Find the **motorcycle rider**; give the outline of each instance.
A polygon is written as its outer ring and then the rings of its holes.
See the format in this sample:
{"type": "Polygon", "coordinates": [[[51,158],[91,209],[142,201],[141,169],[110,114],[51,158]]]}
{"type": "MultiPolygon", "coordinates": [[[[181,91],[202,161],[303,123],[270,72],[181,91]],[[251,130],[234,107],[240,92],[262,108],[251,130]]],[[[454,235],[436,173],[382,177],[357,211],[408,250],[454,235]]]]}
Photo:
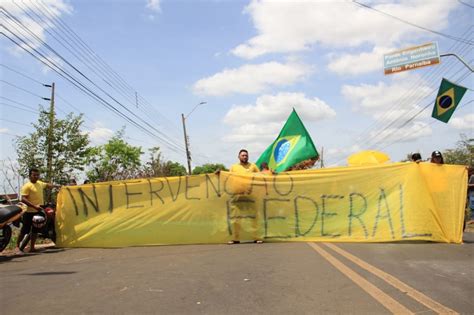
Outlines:
{"type": "Polygon", "coordinates": [[[58,188],[61,186],[43,182],[40,180],[40,171],[35,168],[29,169],[29,181],[21,189],[21,201],[28,206],[26,211],[23,216],[23,224],[17,242],[16,250],[19,251],[20,242],[24,237],[27,234],[32,231],[30,247],[30,252],[34,252],[37,235],[33,226],[32,227],[33,220],[33,216],[38,213],[38,211],[42,210],[41,205],[44,205],[44,188],[58,188]]]}

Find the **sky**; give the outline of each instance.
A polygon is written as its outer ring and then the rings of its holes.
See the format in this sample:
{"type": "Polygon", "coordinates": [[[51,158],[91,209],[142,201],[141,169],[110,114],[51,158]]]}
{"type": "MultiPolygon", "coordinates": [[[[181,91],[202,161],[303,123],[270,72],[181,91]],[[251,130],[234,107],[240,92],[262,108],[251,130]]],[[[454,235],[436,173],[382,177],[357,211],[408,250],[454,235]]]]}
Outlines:
{"type": "Polygon", "coordinates": [[[13,139],[33,131],[31,124],[37,120],[38,105],[49,106],[41,97],[50,97],[51,90],[41,85],[55,83],[57,116],[62,117],[71,112],[84,114],[84,132],[88,133],[93,145],[103,144],[116,132],[125,126],[126,141],[144,150],[158,145],[166,158],[186,165],[181,114],[185,114],[193,166],[209,163],[222,163],[229,166],[237,161],[237,153],[242,148],[248,148],[252,162],[273,142],[294,107],[303,121],[319,152],[323,152],[325,166],[345,165],[348,155],[361,150],[371,149],[385,151],[393,161],[400,161],[412,152],[420,152],[423,158],[428,158],[433,150],[455,148],[461,133],[473,138],[474,127],[473,77],[465,66],[453,57],[442,57],[439,65],[388,75],[383,72],[383,54],[431,42],[437,42],[441,53],[456,53],[473,66],[473,0],[389,1],[321,1],[129,0],[80,0],[2,0],[2,31],[0,53],[0,126],[1,160],[16,159],[13,139]],[[448,124],[432,119],[431,112],[442,77],[469,88],[448,124]],[[90,96],[51,68],[64,75],[68,74],[101,99],[90,96]],[[117,115],[110,106],[117,108],[126,118],[117,115]]]}

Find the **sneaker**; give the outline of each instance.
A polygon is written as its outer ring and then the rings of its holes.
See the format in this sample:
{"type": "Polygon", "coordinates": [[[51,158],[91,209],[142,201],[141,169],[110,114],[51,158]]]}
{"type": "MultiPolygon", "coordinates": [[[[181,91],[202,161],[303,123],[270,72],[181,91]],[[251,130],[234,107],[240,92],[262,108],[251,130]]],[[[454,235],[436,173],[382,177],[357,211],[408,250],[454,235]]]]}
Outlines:
{"type": "Polygon", "coordinates": [[[241,242],[236,240],[231,240],[230,242],[229,240],[227,244],[231,245],[234,244],[238,244],[241,242]]]}
{"type": "Polygon", "coordinates": [[[258,244],[262,244],[263,242],[263,240],[255,240],[254,243],[258,244]]]}

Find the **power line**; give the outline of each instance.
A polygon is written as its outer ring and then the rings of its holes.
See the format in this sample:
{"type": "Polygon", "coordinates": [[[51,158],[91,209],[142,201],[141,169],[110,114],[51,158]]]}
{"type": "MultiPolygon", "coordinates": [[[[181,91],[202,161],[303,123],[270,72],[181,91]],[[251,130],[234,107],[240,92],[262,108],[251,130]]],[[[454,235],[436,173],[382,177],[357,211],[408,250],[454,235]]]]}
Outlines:
{"type": "MultiPolygon", "coordinates": [[[[419,85],[414,82],[410,82],[409,85],[415,87],[408,91],[384,114],[376,121],[369,127],[358,136],[357,139],[364,139],[363,143],[369,143],[377,138],[377,136],[372,136],[369,134],[369,130],[373,129],[377,126],[377,122],[380,122],[379,125],[383,123],[388,118],[392,119],[392,120],[388,125],[384,127],[382,132],[398,122],[401,119],[405,119],[408,113],[401,112],[394,120],[392,118],[397,108],[403,104],[408,101],[412,102],[415,104],[424,99],[435,92],[437,90],[433,89],[429,94],[423,96],[419,96],[414,99],[413,98],[414,93],[416,93],[416,86],[419,85]],[[362,135],[366,134],[366,136],[362,135]]],[[[451,70],[452,66],[454,60],[448,60],[448,62],[444,63],[439,66],[434,68],[427,73],[424,74],[422,78],[427,81],[431,77],[434,79],[437,74],[441,74],[442,70],[446,68],[447,69],[451,70]]],[[[457,42],[449,49],[453,51],[457,45],[463,45],[457,42]]],[[[472,29],[472,25],[464,32],[463,36],[472,29]]],[[[471,50],[473,49],[466,45],[460,52],[466,49],[471,50]]],[[[414,110],[415,110],[419,107],[414,107],[413,110],[409,111],[408,116],[414,110]]],[[[377,130],[377,135],[381,134],[381,130],[377,130]]]]}
{"type": "MultiPolygon", "coordinates": [[[[95,63],[98,67],[102,69],[101,73],[109,77],[106,79],[102,77],[102,80],[108,85],[116,90],[123,96],[127,98],[131,104],[135,106],[134,100],[138,99],[138,97],[146,103],[148,103],[148,108],[151,108],[157,115],[162,117],[167,120],[162,114],[157,111],[141,96],[118,74],[93,51],[60,17],[55,17],[43,3],[41,1],[34,3],[41,5],[42,9],[38,6],[36,7],[46,14],[49,18],[48,22],[55,26],[58,30],[62,30],[63,34],[76,44],[76,50],[81,51],[85,51],[85,54],[81,53],[82,57],[88,55],[90,60],[95,63]],[[118,89],[111,84],[114,79],[121,86],[118,89]],[[125,96],[123,90],[124,89],[128,90],[131,96],[125,96]]],[[[143,112],[149,118],[156,116],[144,110],[145,109],[140,105],[139,110],[143,112]]],[[[81,62],[90,68],[88,64],[83,61],[80,57],[76,56],[81,62]]],[[[168,135],[164,134],[171,141],[176,142],[176,139],[169,138],[168,135]]],[[[31,8],[30,11],[44,21],[42,18],[37,15],[31,8]]],[[[70,47],[73,47],[66,38],[66,41],[70,47]]],[[[56,30],[53,31],[64,39],[56,30]]],[[[172,126],[177,130],[176,126],[172,126]]]]}
{"type": "Polygon", "coordinates": [[[24,108],[13,105],[8,104],[6,103],[0,102],[0,105],[6,106],[14,108],[25,111],[32,113],[38,113],[38,111],[34,111],[29,109],[24,108]]]}
{"type": "Polygon", "coordinates": [[[21,122],[9,120],[8,119],[0,118],[1,121],[4,121],[15,124],[29,127],[33,127],[32,126],[21,122]]]}
{"type": "MultiPolygon", "coordinates": [[[[38,8],[40,4],[44,10],[37,10],[45,13],[44,18],[35,13],[32,7],[28,8],[30,14],[17,4],[16,5],[35,22],[42,27],[45,23],[51,26],[51,31],[45,30],[75,57],[89,68],[98,76],[105,74],[107,78],[101,77],[104,82],[122,95],[130,100],[123,92],[122,88],[129,90],[135,96],[136,92],[111,68],[80,39],[67,25],[59,19],[56,19],[49,9],[41,1],[32,3],[38,8]],[[97,69],[102,69],[106,71],[93,71],[94,67],[90,67],[86,60],[91,60],[98,66],[97,69]],[[122,87],[116,87],[112,80],[117,80],[122,87]],[[66,30],[67,34],[61,35],[60,29],[66,30]],[[60,40],[53,34],[57,34],[62,40],[60,40]],[[62,45],[64,41],[68,46],[62,45]],[[67,40],[72,38],[72,43],[67,40]],[[38,23],[40,19],[43,24],[38,23]],[[49,15],[50,19],[45,18],[49,15]],[[32,16],[35,15],[36,19],[32,16]]],[[[32,33],[19,21],[6,10],[3,14],[24,28],[31,34],[25,38],[35,39],[43,46],[50,50],[82,76],[90,81],[90,83],[100,90],[118,104],[122,106],[124,105],[116,99],[75,67],[50,46],[32,33]]],[[[30,51],[24,47],[20,47],[34,57],[60,75],[67,80],[67,76],[78,84],[72,85],[80,89],[77,85],[81,85],[86,88],[91,92],[91,90],[85,86],[69,73],[54,63],[54,61],[40,53],[39,50],[35,49],[29,45],[30,51]],[[32,52],[36,52],[42,58],[37,58],[32,52]]],[[[143,123],[153,129],[163,137],[153,135],[164,142],[167,147],[180,154],[184,151],[182,147],[176,144],[180,142],[173,138],[169,138],[168,134],[162,132],[138,116],[124,107],[125,110],[129,111],[131,116],[135,117],[143,123]]],[[[144,110],[144,106],[140,106],[139,110],[145,113],[147,118],[153,118],[158,116],[144,110]]],[[[135,97],[140,100],[150,106],[148,102],[140,94],[135,97]]],[[[104,105],[100,100],[83,90],[81,91],[90,96],[104,105]]],[[[22,43],[25,43],[25,39],[20,38],[16,36],[22,43]]],[[[151,107],[159,116],[163,116],[152,107],[151,107]]],[[[14,37],[16,35],[9,29],[7,29],[14,37]]],[[[73,108],[77,109],[75,106],[70,106],[73,108]]],[[[140,129],[137,125],[134,126],[140,129]]],[[[168,128],[167,132],[171,131],[168,128]]],[[[71,80],[68,80],[71,84],[71,80]]]]}
{"type": "MultiPolygon", "coordinates": [[[[387,139],[393,135],[399,130],[415,119],[419,115],[425,110],[431,106],[433,106],[433,101],[431,101],[424,106],[415,114],[411,116],[406,120],[398,127],[391,130],[386,127],[381,131],[376,134],[378,135],[373,137],[374,143],[367,148],[377,148],[381,144],[387,139]],[[388,132],[384,136],[383,132],[387,130],[388,132]],[[378,138],[379,134],[382,136],[378,138]]],[[[462,82],[466,78],[471,74],[470,71],[466,71],[459,79],[455,80],[456,83],[462,82]]],[[[345,158],[339,160],[334,164],[339,164],[345,158]]],[[[400,139],[396,139],[392,143],[400,142],[400,139]]],[[[370,142],[370,138],[366,143],[370,142]]],[[[456,72],[459,73],[460,71],[456,72]]]]}
{"type": "Polygon", "coordinates": [[[17,89],[24,91],[24,92],[37,97],[44,100],[48,100],[50,99],[41,96],[37,94],[23,88],[19,87],[19,86],[7,81],[0,79],[0,82],[2,82],[6,84],[16,88],[17,89]]]}
{"type": "MultiPolygon", "coordinates": [[[[25,40],[21,38],[11,31],[8,27],[4,26],[4,28],[8,31],[20,41],[24,44],[30,48],[30,50],[26,49],[23,45],[21,45],[9,36],[2,32],[3,35],[7,37],[11,41],[40,61],[74,85],[84,92],[88,95],[98,100],[107,107],[112,109],[123,118],[130,122],[138,128],[150,135],[154,136],[163,141],[160,137],[152,133],[147,129],[137,123],[129,117],[125,115],[116,108],[92,91],[79,81],[76,78],[59,67],[52,61],[47,57],[35,48],[28,44],[25,40]],[[30,51],[35,52],[43,58],[39,58],[30,51]]],[[[181,149],[183,148],[176,146],[174,143],[170,142],[171,146],[167,146],[172,150],[181,149]]],[[[32,36],[36,38],[41,42],[47,47],[50,46],[38,39],[36,35],[30,32],[32,36]]],[[[68,61],[63,58],[59,54],[57,55],[61,58],[72,67],[75,68],[68,61]]],[[[7,11],[3,8],[2,9],[5,16],[7,11]]],[[[15,22],[20,25],[24,27],[23,25],[16,20],[15,22]]],[[[118,102],[120,105],[126,109],[123,105],[118,102]]],[[[12,17],[13,21],[17,18],[12,17]]],[[[94,84],[91,80],[86,77],[86,78],[94,84]]],[[[82,72],[81,75],[85,77],[82,72]]],[[[58,53],[53,50],[53,52],[58,53]]],[[[76,71],[81,72],[76,69],[76,71]]]]}
{"type": "Polygon", "coordinates": [[[36,110],[35,108],[31,107],[28,105],[26,105],[22,103],[16,101],[0,95],[0,98],[4,99],[10,102],[15,103],[15,104],[20,105],[32,110],[36,110]]]}
{"type": "MultiPolygon", "coordinates": [[[[93,81],[81,71],[73,65],[61,55],[54,49],[35,34],[28,29],[25,28],[31,35],[35,37],[38,41],[71,67],[90,83],[110,98],[129,113],[152,129],[160,133],[160,131],[137,115],[130,110],[124,105],[102,88],[93,81]]],[[[19,24],[23,27],[25,27],[21,22],[10,14],[9,13],[9,17],[14,19],[17,24],[19,24]]],[[[172,146],[173,144],[171,141],[170,143],[172,146]]],[[[25,11],[20,7],[25,13],[25,11]]]]}
{"type": "MultiPolygon", "coordinates": [[[[389,133],[385,136],[380,139],[374,144],[373,143],[373,147],[376,147],[385,140],[389,138],[391,136],[398,130],[399,130],[404,127],[410,122],[412,121],[419,115],[428,108],[433,106],[433,102],[432,101],[427,104],[420,110],[414,115],[409,118],[400,126],[396,129],[389,133]]],[[[469,76],[470,73],[465,73],[462,77],[455,81],[457,83],[462,82],[465,78],[469,76]]]]}
{"type": "Polygon", "coordinates": [[[462,4],[471,8],[474,8],[474,6],[471,5],[460,0],[457,1],[462,4]]]}
{"type": "MultiPolygon", "coordinates": [[[[381,150],[386,148],[389,147],[397,142],[399,142],[405,140],[411,136],[412,135],[408,135],[402,138],[397,141],[394,141],[390,143],[385,145],[385,146],[381,148],[381,150]]],[[[463,108],[469,104],[473,103],[474,101],[474,100],[472,100],[458,107],[457,109],[459,112],[459,109],[463,108]]],[[[437,120],[433,120],[426,125],[421,128],[420,129],[420,130],[425,128],[437,122],[437,120]]]]}
{"type": "MultiPolygon", "coordinates": [[[[172,130],[179,133],[179,129],[157,110],[142,96],[137,93],[135,89],[128,84],[125,80],[96,54],[60,17],[52,14],[48,7],[43,4],[42,1],[34,2],[37,9],[46,14],[49,23],[59,30],[51,29],[64,40],[64,37],[59,33],[63,32],[64,36],[71,40],[73,44],[67,42],[68,46],[72,48],[75,44],[75,50],[80,51],[84,51],[85,53],[80,53],[81,56],[86,57],[101,69],[100,74],[107,75],[108,79],[101,78],[106,84],[118,90],[112,86],[114,80],[118,82],[120,90],[127,89],[132,96],[126,97],[132,105],[139,105],[129,98],[133,98],[137,101],[141,101],[141,105],[146,105],[137,108],[147,116],[145,117],[161,117],[171,128],[165,129],[168,133],[172,130]],[[151,114],[149,110],[155,113],[156,114],[151,114]],[[145,111],[145,107],[149,109],[145,111]]],[[[171,138],[165,134],[173,143],[180,142],[175,138],[171,138]]],[[[35,11],[30,8],[29,10],[39,18],[44,21],[41,17],[36,14],[35,11]]],[[[76,56],[82,63],[89,67],[89,65],[82,59],[76,56]]],[[[203,156],[199,152],[195,156],[203,156]]],[[[63,43],[53,36],[56,40],[62,44],[63,43]]],[[[124,96],[123,91],[119,93],[124,96]]],[[[175,133],[172,137],[176,137],[175,133]]],[[[204,159],[208,159],[207,155],[204,159]]]]}
{"type": "Polygon", "coordinates": [[[414,27],[433,33],[444,37],[455,41],[462,42],[469,45],[474,45],[474,42],[469,40],[469,41],[465,40],[461,38],[457,37],[444,33],[432,30],[405,20],[393,15],[377,9],[365,4],[360,3],[355,0],[352,0],[352,3],[364,8],[369,9],[389,17],[414,27]]]}
{"type": "MultiPolygon", "coordinates": [[[[15,73],[28,79],[32,81],[40,84],[44,86],[44,84],[37,80],[21,72],[20,71],[10,67],[3,64],[0,64],[0,66],[2,66],[15,73]]],[[[58,93],[56,91],[55,96],[59,99],[60,99],[68,105],[78,113],[82,114],[87,118],[91,120],[93,120],[89,117],[79,109],[64,98],[58,93]]],[[[0,97],[1,98],[3,98],[21,105],[28,107],[28,106],[6,98],[1,96],[0,97]]],[[[58,108],[58,110],[60,110],[61,111],[62,110],[58,108]]],[[[58,103],[55,104],[58,105],[58,103]]]]}
{"type": "MultiPolygon", "coordinates": [[[[386,120],[392,120],[390,124],[391,126],[399,119],[403,117],[403,113],[399,114],[397,118],[393,119],[394,115],[399,107],[407,102],[411,102],[415,104],[420,101],[429,95],[423,96],[417,96],[414,98],[417,92],[416,86],[418,86],[415,81],[419,81],[414,76],[411,82],[407,82],[407,85],[415,87],[406,91],[403,96],[400,97],[383,115],[377,118],[371,126],[367,128],[359,135],[358,139],[365,139],[367,143],[367,140],[369,131],[377,126],[378,122],[382,122],[386,120]]],[[[428,81],[435,78],[437,74],[440,74],[444,68],[450,68],[454,61],[449,59],[447,63],[443,63],[439,66],[433,68],[426,72],[422,76],[422,80],[428,81]]],[[[458,45],[462,45],[457,42],[451,46],[448,50],[455,50],[458,45]]],[[[463,34],[463,36],[467,34],[474,26],[470,26],[463,34]]],[[[470,36],[471,33],[466,36],[470,36]]],[[[461,49],[464,50],[465,48],[461,49]]]]}
{"type": "Polygon", "coordinates": [[[43,85],[45,84],[29,76],[14,69],[6,65],[0,63],[0,67],[1,66],[24,77],[29,79],[30,80],[39,84],[43,85]]]}
{"type": "MultiPolygon", "coordinates": [[[[57,56],[66,63],[77,72],[90,83],[101,91],[132,115],[140,120],[154,130],[160,134],[164,134],[155,128],[151,125],[136,115],[131,111],[127,108],[120,102],[99,86],[74,66],[49,45],[46,43],[22,24],[18,19],[13,16],[6,10],[2,7],[3,14],[7,16],[17,24],[21,26],[34,38],[41,44],[50,50],[57,56]]],[[[182,148],[175,145],[177,144],[170,141],[167,141],[159,136],[155,135],[160,140],[168,143],[168,146],[171,150],[173,146],[175,150],[179,150],[182,148]]],[[[148,133],[150,134],[151,132],[130,118],[131,117],[126,116],[128,121],[129,121],[148,133]]],[[[39,54],[45,59],[54,64],[51,60],[42,54],[35,48],[27,44],[30,49],[32,49],[39,54]]],[[[24,40],[11,31],[8,27],[5,26],[3,27],[11,33],[21,41],[26,44],[24,40]]],[[[72,74],[67,73],[67,75],[71,77],[82,86],[86,87],[71,75],[72,74]]],[[[64,70],[58,67],[58,69],[64,72],[64,70]]],[[[95,93],[94,91],[94,95],[99,96],[95,93]]],[[[91,91],[90,89],[87,90],[91,91]]],[[[111,105],[110,103],[107,104],[111,105]]]]}
{"type": "Polygon", "coordinates": [[[6,132],[0,132],[0,136],[2,135],[6,135],[14,137],[22,137],[21,135],[8,133],[6,132]]]}
{"type": "MultiPolygon", "coordinates": [[[[0,103],[0,105],[6,106],[22,110],[33,113],[39,113],[39,111],[22,103],[18,102],[2,96],[0,97],[6,100],[17,104],[25,107],[25,108],[12,105],[4,103],[0,103]]],[[[44,84],[30,77],[25,74],[6,65],[0,64],[11,71],[40,84],[44,86],[44,84]]],[[[54,95],[59,99],[63,101],[79,113],[82,112],[78,108],[58,93],[54,95]]],[[[142,142],[152,146],[155,144],[142,140],[126,136],[125,138],[133,141],[142,142]]],[[[93,131],[95,129],[92,127],[87,125],[83,125],[84,129],[89,131],[93,131]]],[[[83,117],[88,119],[92,122],[94,120],[85,114],[81,113],[85,116],[83,117]]]]}

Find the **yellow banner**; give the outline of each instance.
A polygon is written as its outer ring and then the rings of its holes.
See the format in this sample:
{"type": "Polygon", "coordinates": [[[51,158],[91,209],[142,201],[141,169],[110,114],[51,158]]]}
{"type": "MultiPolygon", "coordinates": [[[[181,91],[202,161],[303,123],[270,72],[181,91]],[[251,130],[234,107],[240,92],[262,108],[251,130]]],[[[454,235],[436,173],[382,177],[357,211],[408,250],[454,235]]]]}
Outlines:
{"type": "Polygon", "coordinates": [[[173,244],[223,243],[231,240],[358,242],[383,242],[417,240],[462,243],[462,228],[467,186],[467,170],[464,166],[406,163],[395,163],[386,165],[366,167],[345,167],[283,173],[273,176],[259,174],[249,175],[223,172],[219,175],[210,174],[204,175],[133,180],[64,187],[58,197],[56,224],[58,247],[116,247],[173,244]]]}

